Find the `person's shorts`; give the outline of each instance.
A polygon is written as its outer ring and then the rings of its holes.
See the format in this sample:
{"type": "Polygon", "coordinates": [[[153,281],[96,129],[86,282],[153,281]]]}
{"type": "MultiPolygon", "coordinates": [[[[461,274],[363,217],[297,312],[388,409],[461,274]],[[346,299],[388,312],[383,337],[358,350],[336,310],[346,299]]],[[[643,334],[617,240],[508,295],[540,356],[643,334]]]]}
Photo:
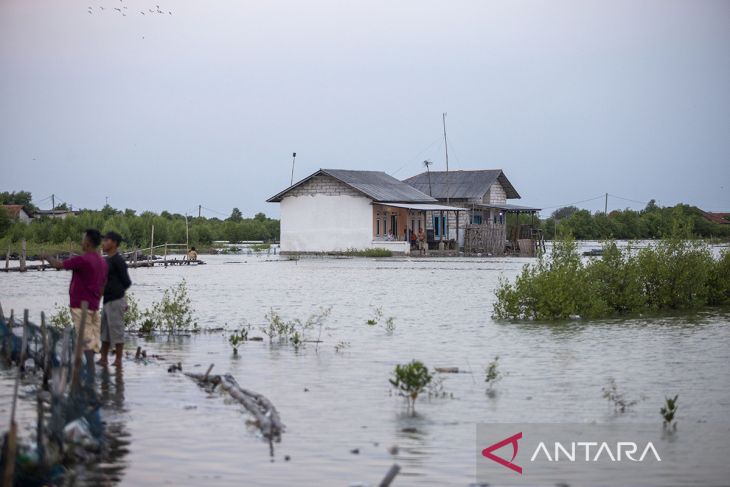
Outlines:
{"type": "MultiPolygon", "coordinates": [[[[84,333],[84,350],[91,350],[95,352],[99,352],[101,343],[100,338],[100,314],[99,310],[87,310],[84,333]]],[[[81,322],[82,308],[70,308],[70,311],[73,323],[76,330],[78,332],[81,322]]]]}
{"type": "Polygon", "coordinates": [[[427,250],[427,243],[424,241],[419,241],[419,249],[422,250],[427,250]]]}
{"type": "Polygon", "coordinates": [[[126,298],[121,298],[103,304],[103,310],[101,320],[101,341],[115,345],[124,342],[124,314],[126,307],[126,298]]]}

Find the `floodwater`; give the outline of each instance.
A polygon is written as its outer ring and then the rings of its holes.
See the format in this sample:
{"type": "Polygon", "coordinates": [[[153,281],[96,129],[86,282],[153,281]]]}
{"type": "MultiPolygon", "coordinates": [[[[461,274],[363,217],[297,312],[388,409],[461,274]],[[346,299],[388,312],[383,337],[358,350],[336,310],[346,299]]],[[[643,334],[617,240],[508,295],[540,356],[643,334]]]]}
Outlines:
{"type": "MultiPolygon", "coordinates": [[[[512,279],[529,259],[510,258],[346,259],[267,260],[266,256],[203,256],[209,265],[131,270],[133,292],[143,307],[160,298],[162,290],[186,278],[199,325],[208,327],[252,325],[251,336],[264,336],[258,329],[271,308],[287,319],[306,318],[323,307],[331,307],[318,348],[312,343],[297,351],[292,346],[247,341],[234,358],[225,333],[205,333],[187,337],[146,339],[129,336],[127,348],[142,347],[167,359],[143,364],[126,360],[122,376],[112,372],[99,378],[111,448],[104,463],[83,469],[76,485],[294,485],[376,485],[394,462],[403,468],[393,485],[466,486],[475,481],[475,423],[662,423],[658,411],[667,395],[680,394],[679,428],[698,422],[730,426],[730,334],[728,310],[711,310],[689,315],[554,324],[497,322],[491,318],[494,291],[500,276],[512,279]],[[244,408],[218,393],[209,394],[182,374],[166,372],[169,364],[180,361],[187,371],[202,371],[213,362],[217,373],[231,372],[242,386],[264,394],[276,405],[287,428],[272,458],[267,445],[247,423],[244,408]],[[416,358],[430,367],[458,367],[464,374],[440,374],[447,397],[419,397],[414,417],[407,412],[403,398],[392,393],[388,380],[395,365],[416,358]],[[618,415],[601,394],[612,377],[627,398],[640,401],[629,411],[618,415]],[[503,378],[488,396],[484,379],[484,367],[497,355],[503,378]],[[394,321],[394,332],[366,324],[378,308],[394,321]]],[[[69,273],[48,271],[0,275],[0,301],[6,313],[30,308],[32,320],[66,302],[69,273]]],[[[30,436],[35,420],[29,385],[22,386],[19,415],[22,433],[30,436]]],[[[7,370],[0,371],[0,429],[7,429],[12,379],[7,370]]],[[[627,486],[637,480],[616,478],[610,482],[627,486]]],[[[678,476],[676,485],[689,484],[691,478],[678,476]]],[[[317,329],[306,338],[317,338],[317,329]]]]}

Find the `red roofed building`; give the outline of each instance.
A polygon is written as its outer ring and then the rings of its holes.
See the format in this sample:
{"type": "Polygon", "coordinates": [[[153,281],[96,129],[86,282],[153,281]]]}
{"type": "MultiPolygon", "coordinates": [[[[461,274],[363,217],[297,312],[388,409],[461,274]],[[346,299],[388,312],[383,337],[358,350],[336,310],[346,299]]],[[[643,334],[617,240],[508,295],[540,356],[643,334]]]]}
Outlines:
{"type": "Polygon", "coordinates": [[[714,223],[721,224],[730,224],[730,213],[707,212],[703,211],[702,216],[707,220],[714,223]]]}
{"type": "Polygon", "coordinates": [[[26,210],[23,205],[0,205],[7,213],[10,218],[14,220],[18,220],[25,223],[29,223],[32,219],[32,218],[26,210]]]}

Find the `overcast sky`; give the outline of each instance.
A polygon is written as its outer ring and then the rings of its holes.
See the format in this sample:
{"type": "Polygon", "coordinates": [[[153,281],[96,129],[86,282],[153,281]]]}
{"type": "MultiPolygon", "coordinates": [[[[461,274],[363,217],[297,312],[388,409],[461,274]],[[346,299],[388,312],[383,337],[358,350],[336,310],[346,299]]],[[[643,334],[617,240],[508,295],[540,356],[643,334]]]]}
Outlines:
{"type": "MultiPolygon", "coordinates": [[[[434,160],[434,169],[444,169],[441,114],[446,111],[451,169],[502,168],[523,198],[519,203],[547,208],[611,193],[637,202],[609,198],[610,208],[639,207],[652,197],[667,206],[684,201],[707,209],[730,211],[730,1],[565,1],[561,2],[385,0],[279,1],[253,0],[0,0],[0,190],[31,190],[37,202],[52,194],[76,207],[100,208],[107,197],[114,207],[195,212],[200,203],[206,216],[227,216],[234,205],[248,215],[261,211],[278,216],[278,207],[264,200],[289,185],[292,152],[297,151],[296,180],[321,167],[382,170],[402,179],[422,171],[422,160],[434,160]]],[[[578,205],[602,210],[602,199],[578,205]]]]}

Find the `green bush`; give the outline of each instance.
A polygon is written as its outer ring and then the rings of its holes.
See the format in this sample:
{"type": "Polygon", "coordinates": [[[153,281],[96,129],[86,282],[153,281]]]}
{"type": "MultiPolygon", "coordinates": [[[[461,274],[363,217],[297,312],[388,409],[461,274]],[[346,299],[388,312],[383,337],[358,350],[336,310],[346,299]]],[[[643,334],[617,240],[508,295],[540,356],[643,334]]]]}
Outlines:
{"type": "Polygon", "coordinates": [[[400,392],[408,400],[409,406],[415,410],[415,402],[419,394],[428,386],[432,379],[427,367],[421,362],[417,360],[413,360],[409,363],[404,365],[400,364],[396,365],[393,374],[393,378],[389,380],[390,384],[400,392]]]}
{"type": "Polygon", "coordinates": [[[713,259],[709,247],[701,242],[677,238],[665,239],[636,253],[632,248],[620,249],[612,240],[603,245],[603,258],[583,262],[572,239],[556,241],[550,257],[540,257],[536,265],[525,266],[513,284],[502,279],[496,291],[497,300],[494,305],[494,317],[505,319],[556,320],[574,317],[593,318],[647,311],[696,309],[708,305],[730,304],[730,257],[726,251],[719,260],[713,259]]]}
{"type": "Polygon", "coordinates": [[[342,255],[360,257],[392,257],[393,253],[390,250],[382,248],[378,248],[356,249],[352,248],[340,253],[335,253],[335,255],[342,255]]]}
{"type": "Polygon", "coordinates": [[[327,318],[330,315],[332,307],[328,308],[322,308],[319,312],[309,316],[306,320],[296,319],[289,321],[284,320],[277,312],[272,309],[265,316],[267,324],[259,328],[261,332],[269,338],[269,342],[290,343],[297,349],[303,344],[309,331],[316,329],[318,332],[316,340],[317,348],[321,337],[322,329],[327,318]]]}
{"type": "Polygon", "coordinates": [[[149,328],[151,324],[154,329],[159,329],[170,334],[174,334],[181,331],[197,330],[197,323],[194,319],[192,305],[188,294],[186,281],[183,279],[178,285],[164,290],[162,299],[158,302],[154,302],[151,307],[143,312],[142,317],[144,318],[143,325],[149,328]]]}
{"type": "Polygon", "coordinates": [[[629,313],[638,311],[645,306],[639,262],[630,248],[624,251],[620,250],[614,241],[609,241],[604,245],[602,258],[594,260],[587,267],[587,281],[594,283],[593,291],[597,293],[597,298],[604,303],[606,307],[619,313],[629,313]]]}
{"type": "Polygon", "coordinates": [[[140,311],[138,302],[132,293],[127,293],[125,297],[126,299],[126,308],[123,317],[125,329],[135,329],[140,321],[142,317],[143,313],[140,311]]]}
{"type": "Polygon", "coordinates": [[[730,249],[726,249],[722,253],[719,260],[712,269],[709,280],[709,304],[714,305],[730,305],[730,249]]]}
{"type": "Polygon", "coordinates": [[[72,318],[68,307],[59,305],[56,302],[54,310],[54,313],[50,315],[49,319],[49,323],[51,327],[61,331],[70,326],[72,326],[72,318]]]}
{"type": "Polygon", "coordinates": [[[696,309],[708,304],[710,293],[710,277],[716,264],[708,247],[700,242],[672,238],[660,241],[657,245],[640,250],[638,257],[639,272],[647,307],[653,310],[670,309],[696,309]]]}
{"type": "Polygon", "coordinates": [[[590,281],[586,270],[573,239],[564,239],[556,242],[549,257],[541,256],[535,266],[525,265],[514,284],[501,280],[496,292],[497,300],[494,306],[495,316],[499,318],[544,320],[549,319],[566,319],[575,315],[586,317],[600,316],[606,312],[607,304],[598,297],[597,283],[590,281]]]}

